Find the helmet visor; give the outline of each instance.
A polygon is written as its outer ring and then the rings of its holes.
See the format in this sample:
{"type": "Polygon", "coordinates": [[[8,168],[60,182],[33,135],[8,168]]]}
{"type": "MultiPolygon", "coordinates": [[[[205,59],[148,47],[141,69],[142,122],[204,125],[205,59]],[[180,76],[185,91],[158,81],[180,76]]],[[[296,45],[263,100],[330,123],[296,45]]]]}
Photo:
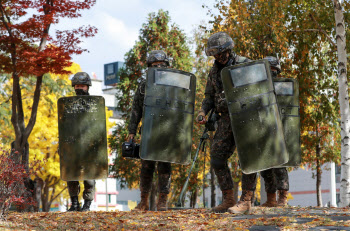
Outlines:
{"type": "Polygon", "coordinates": [[[231,47],[232,46],[232,42],[230,41],[222,45],[218,46],[214,46],[209,48],[207,47],[205,51],[207,56],[213,56],[220,53],[225,51],[231,47]]]}

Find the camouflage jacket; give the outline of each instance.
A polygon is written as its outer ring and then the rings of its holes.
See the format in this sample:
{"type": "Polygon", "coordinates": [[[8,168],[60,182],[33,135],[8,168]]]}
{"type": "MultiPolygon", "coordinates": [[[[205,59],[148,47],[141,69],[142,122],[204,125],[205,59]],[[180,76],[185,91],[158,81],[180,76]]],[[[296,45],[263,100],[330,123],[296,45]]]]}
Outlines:
{"type": "Polygon", "coordinates": [[[226,65],[222,65],[215,61],[215,62],[209,73],[206,86],[205,93],[205,99],[203,100],[201,109],[207,114],[211,109],[215,109],[219,113],[228,113],[228,108],[227,103],[225,97],[223,86],[221,78],[221,71],[224,67],[238,64],[251,61],[251,60],[245,57],[236,55],[235,57],[231,57],[226,65]]]}
{"type": "Polygon", "coordinates": [[[132,107],[129,124],[128,128],[129,134],[136,134],[138,126],[141,120],[143,112],[143,108],[145,92],[145,85],[146,81],[144,80],[142,80],[139,85],[136,92],[135,93],[133,102],[132,107]]]}

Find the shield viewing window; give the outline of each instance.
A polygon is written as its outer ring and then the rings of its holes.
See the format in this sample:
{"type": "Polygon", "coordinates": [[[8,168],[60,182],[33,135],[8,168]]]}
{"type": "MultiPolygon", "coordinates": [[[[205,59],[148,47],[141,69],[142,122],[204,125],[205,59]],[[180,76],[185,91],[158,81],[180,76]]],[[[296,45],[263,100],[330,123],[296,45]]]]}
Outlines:
{"type": "Polygon", "coordinates": [[[276,94],[279,95],[288,95],[292,96],[293,94],[293,88],[294,90],[293,82],[274,82],[274,86],[276,94]]]}
{"type": "Polygon", "coordinates": [[[267,75],[264,63],[259,63],[261,64],[249,65],[243,67],[232,69],[230,71],[230,75],[233,83],[235,87],[239,87],[259,82],[267,80],[267,75]]]}
{"type": "Polygon", "coordinates": [[[189,90],[190,90],[191,76],[189,75],[185,75],[180,73],[169,71],[160,70],[162,71],[155,70],[155,83],[158,85],[162,85],[173,86],[183,88],[189,90]]]}

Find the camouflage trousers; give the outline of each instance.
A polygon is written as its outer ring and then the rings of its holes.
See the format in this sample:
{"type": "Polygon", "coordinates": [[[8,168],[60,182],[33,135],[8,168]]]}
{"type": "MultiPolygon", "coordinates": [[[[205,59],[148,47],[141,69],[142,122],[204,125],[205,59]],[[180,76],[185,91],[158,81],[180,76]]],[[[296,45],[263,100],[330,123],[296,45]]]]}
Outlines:
{"type": "Polygon", "coordinates": [[[170,192],[171,174],[171,163],[163,162],[158,162],[152,161],[142,160],[142,164],[140,178],[140,188],[141,192],[148,193],[152,190],[151,189],[153,179],[153,175],[155,170],[156,164],[157,162],[158,180],[158,187],[159,193],[163,193],[167,194],[170,192]]]}
{"type": "MultiPolygon", "coordinates": [[[[95,180],[84,180],[84,184],[83,199],[86,200],[93,200],[94,198],[95,184],[95,180]]],[[[80,191],[80,186],[79,181],[67,181],[68,189],[70,197],[77,196],[79,195],[80,191]]]]}
{"type": "MultiPolygon", "coordinates": [[[[278,190],[289,190],[289,187],[288,172],[286,168],[272,168],[262,171],[261,170],[261,175],[264,179],[265,183],[265,191],[268,193],[274,193],[278,190]]],[[[256,187],[256,183],[257,173],[247,174],[242,173],[242,190],[244,190],[255,191],[256,187]]]]}
{"type": "Polygon", "coordinates": [[[217,122],[218,127],[217,128],[213,140],[211,148],[211,165],[213,168],[217,177],[220,188],[222,191],[225,190],[233,189],[233,181],[232,177],[231,172],[228,166],[228,158],[232,155],[235,148],[235,143],[230,120],[228,113],[221,113],[221,117],[217,122]]]}
{"type": "Polygon", "coordinates": [[[261,176],[264,178],[265,184],[265,191],[269,193],[274,193],[278,190],[284,190],[288,191],[289,189],[289,185],[288,172],[286,168],[272,168],[261,172],[261,176]]]}
{"type": "Polygon", "coordinates": [[[255,191],[256,187],[256,185],[257,173],[247,174],[242,173],[242,191],[245,190],[251,191],[255,191]]]}

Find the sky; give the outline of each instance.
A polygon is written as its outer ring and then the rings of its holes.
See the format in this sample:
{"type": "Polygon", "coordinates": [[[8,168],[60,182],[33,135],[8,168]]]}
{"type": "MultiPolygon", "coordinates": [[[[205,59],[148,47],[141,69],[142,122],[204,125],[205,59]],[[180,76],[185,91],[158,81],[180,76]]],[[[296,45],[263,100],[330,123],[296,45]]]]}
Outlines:
{"type": "Polygon", "coordinates": [[[172,21],[171,22],[177,24],[186,34],[189,38],[194,28],[201,24],[201,22],[210,20],[206,9],[202,7],[203,3],[211,7],[216,0],[121,0],[97,0],[96,5],[89,10],[82,11],[82,17],[78,19],[64,19],[53,29],[71,29],[76,28],[82,25],[91,25],[97,27],[99,31],[93,38],[84,38],[82,46],[90,51],[73,57],[73,61],[79,64],[83,71],[87,72],[91,77],[93,72],[96,74],[97,78],[103,80],[103,64],[119,61],[124,61],[124,54],[132,48],[138,38],[140,28],[142,24],[146,22],[148,14],[152,12],[156,12],[160,9],[168,11],[172,21]]]}

